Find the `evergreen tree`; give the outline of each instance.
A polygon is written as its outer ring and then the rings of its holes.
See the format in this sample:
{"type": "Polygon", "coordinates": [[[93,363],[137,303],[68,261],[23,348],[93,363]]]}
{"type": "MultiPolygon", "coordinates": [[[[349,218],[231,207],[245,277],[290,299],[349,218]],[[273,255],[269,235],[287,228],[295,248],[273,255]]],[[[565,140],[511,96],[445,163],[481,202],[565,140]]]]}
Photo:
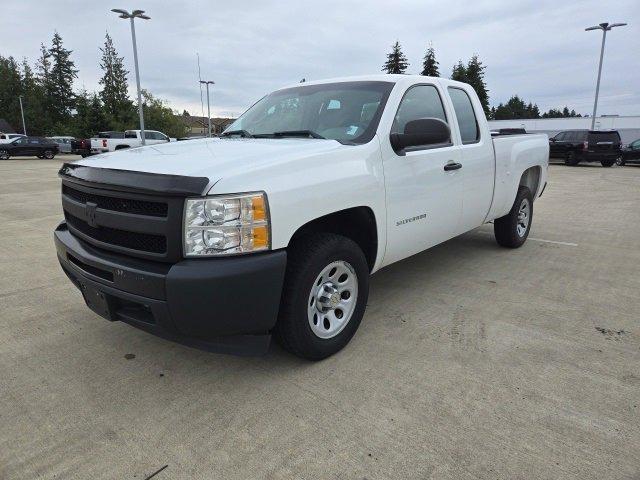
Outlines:
{"type": "Polygon", "coordinates": [[[427,76],[440,77],[438,67],[439,63],[435,57],[435,51],[431,43],[427,50],[423,60],[423,69],[421,75],[427,76]]]}
{"type": "Polygon", "coordinates": [[[20,71],[17,63],[13,57],[4,58],[0,56],[0,117],[5,118],[17,131],[21,130],[22,123],[20,114],[19,97],[22,93],[22,87],[20,71]]]}
{"type": "Polygon", "coordinates": [[[401,46],[397,40],[392,47],[392,52],[387,55],[387,60],[383,66],[382,70],[388,74],[403,74],[407,69],[409,65],[406,56],[402,53],[401,46]]]}
{"type": "Polygon", "coordinates": [[[73,82],[77,75],[74,62],[70,58],[72,51],[64,48],[61,36],[55,31],[52,41],[52,45],[49,51],[51,62],[50,76],[51,78],[50,103],[51,108],[49,114],[56,127],[63,128],[60,124],[65,122],[70,116],[71,110],[75,104],[73,89],[73,82]]]}
{"type": "Polygon", "coordinates": [[[466,68],[460,59],[457,64],[454,65],[452,72],[451,79],[457,81],[468,83],[466,68]]]}
{"type": "Polygon", "coordinates": [[[495,107],[491,109],[492,119],[498,120],[517,119],[531,119],[540,118],[539,109],[537,105],[530,102],[528,104],[517,95],[513,95],[505,104],[500,103],[497,108],[495,107]]]}
{"type": "Polygon", "coordinates": [[[129,124],[133,120],[134,114],[133,104],[128,96],[128,89],[127,76],[129,72],[124,69],[123,57],[119,57],[108,32],[105,37],[104,47],[100,49],[102,53],[100,66],[104,72],[99,82],[102,87],[99,95],[104,107],[104,111],[110,118],[111,128],[118,129],[124,129],[129,128],[129,124]]]}
{"type": "Polygon", "coordinates": [[[44,92],[26,58],[24,58],[22,64],[22,85],[24,116],[28,134],[35,135],[43,135],[47,131],[48,123],[48,118],[43,104],[44,96],[44,92]]]}
{"type": "Polygon", "coordinates": [[[474,54],[469,61],[467,65],[466,72],[467,81],[465,82],[472,85],[478,96],[486,116],[490,113],[489,106],[489,96],[485,81],[484,80],[484,73],[485,67],[479,59],[477,54],[474,54]]]}
{"type": "Polygon", "coordinates": [[[166,105],[164,101],[155,97],[143,88],[142,92],[143,100],[143,107],[145,122],[145,129],[162,131],[169,136],[177,138],[182,137],[186,134],[186,127],[183,121],[166,105]]]}

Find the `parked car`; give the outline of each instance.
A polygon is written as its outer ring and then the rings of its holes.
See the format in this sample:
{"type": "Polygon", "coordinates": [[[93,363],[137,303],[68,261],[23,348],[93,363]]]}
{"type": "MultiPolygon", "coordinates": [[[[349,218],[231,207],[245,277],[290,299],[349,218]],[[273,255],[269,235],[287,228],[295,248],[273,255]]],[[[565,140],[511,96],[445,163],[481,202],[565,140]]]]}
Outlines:
{"type": "Polygon", "coordinates": [[[71,136],[49,136],[51,137],[46,137],[58,145],[59,151],[61,153],[68,153],[68,154],[72,153],[72,141],[76,139],[71,136]]]}
{"type": "Polygon", "coordinates": [[[627,163],[640,163],[640,139],[637,139],[622,148],[621,154],[618,158],[616,163],[621,166],[625,165],[627,163]]]}
{"type": "Polygon", "coordinates": [[[361,77],[296,84],[263,97],[227,128],[222,137],[144,147],[64,164],[61,170],[64,221],[56,228],[54,236],[59,263],[94,312],[111,320],[120,320],[166,338],[210,350],[248,354],[266,352],[272,334],[293,354],[316,360],[332,355],[345,346],[356,332],[366,308],[371,273],[491,221],[498,244],[514,249],[524,244],[531,229],[534,201],[546,187],[549,147],[546,135],[491,137],[481,104],[472,86],[451,80],[413,75],[376,75],[361,77]]]}
{"type": "Polygon", "coordinates": [[[88,156],[92,155],[91,150],[91,139],[74,139],[71,143],[71,149],[73,154],[80,155],[84,158],[88,156]]]}
{"type": "Polygon", "coordinates": [[[563,158],[565,165],[574,166],[581,162],[600,162],[603,167],[610,167],[615,163],[621,153],[621,142],[619,132],[615,130],[606,130],[602,131],[592,130],[572,130],[560,132],[553,137],[549,139],[550,155],[551,158],[563,158]]]}
{"type": "MultiPolygon", "coordinates": [[[[91,153],[102,153],[142,146],[141,130],[126,130],[122,138],[111,137],[105,138],[91,138],[91,153]]],[[[166,143],[171,140],[168,136],[161,132],[150,130],[145,130],[145,141],[147,145],[152,145],[162,143],[166,143]]]]}
{"type": "Polygon", "coordinates": [[[59,151],[57,144],[48,139],[41,137],[35,137],[29,136],[16,138],[8,143],[0,144],[0,159],[6,160],[13,156],[36,156],[39,158],[53,159],[59,151]]]}
{"type": "Polygon", "coordinates": [[[25,137],[26,135],[14,133],[4,133],[0,132],[0,143],[7,143],[11,141],[16,138],[25,137]]]}

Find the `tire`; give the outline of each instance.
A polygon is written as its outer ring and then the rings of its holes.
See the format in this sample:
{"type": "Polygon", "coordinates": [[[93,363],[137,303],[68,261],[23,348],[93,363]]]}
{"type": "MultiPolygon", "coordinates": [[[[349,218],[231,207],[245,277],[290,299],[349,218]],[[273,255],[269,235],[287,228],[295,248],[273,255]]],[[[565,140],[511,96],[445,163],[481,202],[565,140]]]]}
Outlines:
{"type": "Polygon", "coordinates": [[[10,156],[7,150],[0,150],[0,160],[7,160],[11,157],[10,156]]]}
{"type": "Polygon", "coordinates": [[[355,242],[343,236],[329,233],[320,233],[301,238],[289,249],[285,279],[278,320],[274,332],[275,337],[285,350],[305,359],[318,360],[331,356],[343,348],[352,338],[359,326],[365,311],[369,288],[369,268],[363,252],[355,242]]]}
{"type": "Polygon", "coordinates": [[[494,221],[494,232],[497,243],[503,247],[512,248],[517,248],[523,245],[528,237],[531,226],[533,215],[533,198],[531,192],[527,187],[521,186],[518,191],[516,198],[510,212],[506,215],[494,221]]]}
{"type": "Polygon", "coordinates": [[[575,152],[568,152],[565,157],[564,163],[568,166],[575,166],[579,163],[579,159],[576,158],[575,152]]]}
{"type": "Polygon", "coordinates": [[[624,166],[626,163],[622,156],[619,156],[616,160],[616,165],[620,166],[624,166]]]}
{"type": "Polygon", "coordinates": [[[46,159],[53,159],[55,156],[55,152],[51,150],[45,150],[43,153],[43,157],[46,159]]]}
{"type": "Polygon", "coordinates": [[[616,164],[616,160],[601,160],[601,162],[600,162],[603,167],[610,167],[614,165],[615,162],[616,164]]]}

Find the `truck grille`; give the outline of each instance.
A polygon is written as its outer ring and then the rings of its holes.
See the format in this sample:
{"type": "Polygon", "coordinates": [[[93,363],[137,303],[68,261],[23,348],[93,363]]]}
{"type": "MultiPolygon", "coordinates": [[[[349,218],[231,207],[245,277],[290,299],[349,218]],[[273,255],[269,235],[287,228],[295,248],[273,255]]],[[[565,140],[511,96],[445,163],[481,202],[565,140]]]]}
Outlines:
{"type": "Polygon", "coordinates": [[[159,217],[166,217],[168,212],[168,205],[165,203],[149,201],[110,197],[106,196],[93,194],[73,188],[67,185],[63,185],[62,189],[62,193],[81,203],[93,202],[100,208],[107,210],[159,217]]]}
{"type": "Polygon", "coordinates": [[[93,227],[79,218],[65,211],[65,219],[68,225],[77,230],[81,233],[100,243],[118,246],[143,252],[148,252],[161,254],[166,252],[167,243],[165,236],[133,232],[106,227],[93,227]]]}
{"type": "Polygon", "coordinates": [[[70,233],[96,248],[139,258],[175,263],[182,258],[182,219],[184,198],[180,196],[164,196],[160,193],[156,194],[139,193],[131,189],[111,190],[119,187],[110,185],[106,188],[89,186],[73,182],[63,177],[62,190],[62,203],[64,214],[70,233]]]}

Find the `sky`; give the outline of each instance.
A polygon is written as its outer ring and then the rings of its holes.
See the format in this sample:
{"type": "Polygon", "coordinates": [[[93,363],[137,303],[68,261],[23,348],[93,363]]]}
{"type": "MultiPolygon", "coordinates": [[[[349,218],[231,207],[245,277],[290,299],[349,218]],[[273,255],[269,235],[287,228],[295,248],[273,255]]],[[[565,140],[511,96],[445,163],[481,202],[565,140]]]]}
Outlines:
{"type": "Polygon", "coordinates": [[[544,109],[567,106],[585,115],[592,111],[602,31],[584,32],[586,27],[603,22],[626,22],[630,25],[612,30],[607,36],[598,114],[640,115],[640,0],[567,0],[457,1],[405,0],[401,1],[299,0],[285,2],[244,0],[240,2],[156,0],[2,0],[3,27],[0,32],[0,55],[26,59],[35,64],[41,42],[48,46],[55,30],[60,33],[79,70],[76,89],[98,90],[100,50],[108,31],[130,72],[130,97],[135,98],[135,80],[129,23],[110,12],[110,8],[143,9],[152,19],[136,21],[136,27],[142,87],[167,101],[172,109],[202,115],[197,59],[199,53],[202,79],[216,81],[211,92],[212,116],[237,116],[267,92],[299,81],[379,73],[392,44],[398,39],[410,63],[408,73],[419,73],[426,48],[433,43],[442,76],[449,77],[453,65],[460,59],[465,62],[476,52],[485,66],[491,105],[496,105],[516,94],[544,109]]]}

